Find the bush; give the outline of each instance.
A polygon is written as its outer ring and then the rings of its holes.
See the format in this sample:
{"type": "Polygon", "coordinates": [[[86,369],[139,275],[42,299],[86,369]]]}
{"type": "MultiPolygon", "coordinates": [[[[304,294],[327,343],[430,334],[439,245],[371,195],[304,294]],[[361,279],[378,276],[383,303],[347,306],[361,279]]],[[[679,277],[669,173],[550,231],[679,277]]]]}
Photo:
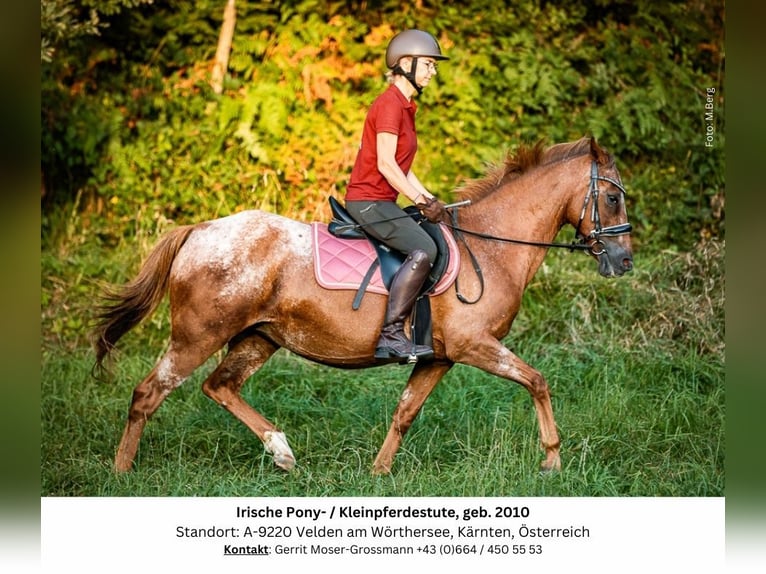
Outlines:
{"type": "MultiPolygon", "coordinates": [[[[327,217],[326,196],[341,195],[354,159],[366,107],[383,87],[381,56],[394,31],[406,26],[423,26],[435,33],[451,60],[440,67],[438,79],[420,98],[421,151],[415,168],[426,184],[444,198],[465,179],[474,177],[511,147],[543,138],[552,143],[594,134],[616,156],[628,187],[638,245],[692,247],[700,238],[723,236],[723,3],[578,3],[520,2],[511,11],[491,0],[475,0],[459,6],[438,1],[403,7],[397,2],[382,2],[376,12],[357,12],[351,5],[310,2],[240,5],[226,88],[220,97],[207,84],[223,2],[155,3],[111,16],[100,36],[88,36],[43,67],[42,146],[46,212],[81,198],[79,206],[106,235],[125,236],[137,217],[195,221],[257,206],[303,219],[327,217]],[[715,88],[715,147],[705,147],[706,88],[715,88]]],[[[43,233],[50,233],[52,220],[45,218],[43,233]]]]}

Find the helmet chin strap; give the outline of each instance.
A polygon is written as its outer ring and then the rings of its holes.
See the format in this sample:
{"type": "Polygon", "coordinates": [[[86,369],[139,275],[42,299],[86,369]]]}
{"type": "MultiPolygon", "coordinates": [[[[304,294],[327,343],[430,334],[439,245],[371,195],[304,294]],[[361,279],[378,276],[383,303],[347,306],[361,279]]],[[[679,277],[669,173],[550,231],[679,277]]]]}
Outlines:
{"type": "Polygon", "coordinates": [[[417,91],[418,95],[422,94],[423,88],[417,84],[415,79],[417,67],[418,59],[415,55],[414,57],[413,55],[409,72],[405,72],[398,63],[393,69],[394,73],[404,76],[417,91]]]}

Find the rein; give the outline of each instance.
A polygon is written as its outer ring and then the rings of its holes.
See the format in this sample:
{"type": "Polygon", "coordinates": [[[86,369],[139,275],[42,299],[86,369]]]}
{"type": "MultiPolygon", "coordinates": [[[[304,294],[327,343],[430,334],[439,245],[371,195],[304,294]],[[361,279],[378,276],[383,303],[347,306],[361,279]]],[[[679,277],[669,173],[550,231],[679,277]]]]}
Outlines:
{"type": "Polygon", "coordinates": [[[459,282],[458,278],[455,279],[456,295],[459,301],[465,304],[475,304],[482,298],[485,287],[483,273],[478,261],[465,239],[464,234],[471,235],[482,239],[523,245],[548,248],[565,248],[571,251],[578,250],[586,251],[593,249],[583,242],[577,243],[573,242],[568,244],[560,243],[537,242],[508,238],[499,237],[483,233],[462,228],[457,225],[457,210],[450,210],[451,223],[445,225],[453,231],[453,235],[463,244],[470,258],[473,269],[477,276],[480,286],[480,290],[478,296],[472,300],[467,299],[460,291],[459,282]]]}
{"type": "Polygon", "coordinates": [[[480,265],[476,257],[465,239],[464,234],[471,235],[482,239],[517,244],[539,247],[545,247],[566,248],[571,251],[578,250],[589,250],[592,248],[584,243],[574,243],[568,244],[556,243],[538,242],[507,238],[499,237],[483,233],[462,228],[457,225],[457,210],[454,209],[449,211],[452,224],[444,224],[451,229],[455,238],[461,242],[465,248],[470,258],[473,269],[479,281],[480,287],[479,293],[475,299],[469,300],[461,293],[459,285],[459,278],[455,278],[456,296],[459,301],[465,304],[474,304],[478,302],[483,295],[485,287],[483,273],[480,265]]]}
{"type": "MultiPolygon", "coordinates": [[[[499,237],[459,227],[456,220],[456,214],[452,212],[453,223],[444,224],[449,228],[458,233],[454,234],[458,237],[462,234],[472,235],[482,239],[531,246],[549,248],[565,248],[571,251],[579,250],[586,251],[591,250],[591,247],[581,242],[579,243],[554,243],[529,241],[509,238],[499,237]]],[[[461,241],[465,244],[464,238],[460,237],[461,241]]]]}

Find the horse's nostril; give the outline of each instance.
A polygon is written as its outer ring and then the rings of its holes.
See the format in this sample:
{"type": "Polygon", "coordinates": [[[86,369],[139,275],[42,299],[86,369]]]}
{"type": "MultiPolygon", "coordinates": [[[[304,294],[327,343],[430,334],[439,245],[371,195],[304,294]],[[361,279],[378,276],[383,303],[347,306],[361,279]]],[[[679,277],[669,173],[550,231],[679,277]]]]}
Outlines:
{"type": "Polygon", "coordinates": [[[632,270],[633,266],[633,262],[632,258],[624,258],[623,261],[623,265],[624,269],[628,270],[632,270]]]}

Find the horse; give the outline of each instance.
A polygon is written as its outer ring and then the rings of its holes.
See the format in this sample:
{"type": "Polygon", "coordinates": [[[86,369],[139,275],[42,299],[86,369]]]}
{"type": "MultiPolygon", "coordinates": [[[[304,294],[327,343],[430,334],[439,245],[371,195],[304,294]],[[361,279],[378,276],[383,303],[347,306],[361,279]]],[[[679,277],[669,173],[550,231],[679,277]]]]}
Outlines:
{"type": "MultiPolygon", "coordinates": [[[[278,469],[292,470],[297,462],[284,433],[246,402],[240,394],[243,385],[280,347],[319,364],[348,369],[375,367],[374,352],[386,305],[385,294],[367,294],[361,310],[352,310],[353,291],[329,291],[319,286],[314,275],[309,224],[266,211],[250,210],[172,229],[159,240],[133,279],[123,285],[107,287],[102,294],[92,335],[97,368],[104,370],[104,361],[122,336],[154,312],[168,292],[171,334],[167,349],[148,374],[134,389],[125,427],[113,462],[116,473],[131,470],[145,425],[166,397],[213,355],[226,348],[218,365],[202,384],[202,392],[232,414],[260,439],[278,469]]],[[[471,201],[452,220],[453,234],[460,234],[460,266],[454,286],[430,299],[434,358],[416,362],[395,408],[389,430],[372,465],[372,474],[388,474],[404,437],[430,393],[455,363],[466,364],[523,386],[531,396],[536,412],[543,455],[541,471],[561,470],[560,440],[553,414],[549,386],[542,374],[500,343],[519,312],[523,294],[551,247],[559,231],[569,223],[577,233],[569,248],[578,248],[596,260],[601,277],[618,277],[633,269],[632,247],[626,209],[626,193],[613,156],[589,136],[568,143],[523,145],[499,163],[488,168],[484,176],[468,181],[454,191],[471,201]]]]}

